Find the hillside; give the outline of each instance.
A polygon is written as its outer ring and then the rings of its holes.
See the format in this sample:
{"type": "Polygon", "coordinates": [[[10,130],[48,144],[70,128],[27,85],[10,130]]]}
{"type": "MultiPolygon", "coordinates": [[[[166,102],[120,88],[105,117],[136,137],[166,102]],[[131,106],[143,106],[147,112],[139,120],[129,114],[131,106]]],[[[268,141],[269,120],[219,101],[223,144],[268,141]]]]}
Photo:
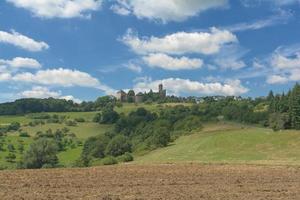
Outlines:
{"type": "Polygon", "coordinates": [[[167,147],[155,150],[145,155],[137,157],[135,163],[166,163],[189,162],[212,163],[242,163],[265,164],[300,164],[300,131],[285,130],[287,131],[274,132],[270,129],[239,125],[230,123],[231,124],[209,124],[203,131],[187,136],[183,136],[171,144],[167,147]]]}

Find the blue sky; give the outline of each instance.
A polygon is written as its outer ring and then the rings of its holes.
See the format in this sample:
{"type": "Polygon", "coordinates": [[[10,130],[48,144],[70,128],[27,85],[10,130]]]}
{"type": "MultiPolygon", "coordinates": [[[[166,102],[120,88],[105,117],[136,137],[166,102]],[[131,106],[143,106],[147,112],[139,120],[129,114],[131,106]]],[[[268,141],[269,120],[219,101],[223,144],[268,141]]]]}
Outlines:
{"type": "Polygon", "coordinates": [[[56,0],[2,0],[0,4],[0,102],[10,101],[20,98],[45,98],[50,97],[70,99],[75,101],[92,100],[102,95],[113,94],[116,90],[133,88],[138,91],[156,90],[158,84],[163,82],[169,94],[201,96],[214,95],[238,95],[255,97],[267,94],[270,89],[279,92],[287,91],[296,82],[300,80],[300,0],[138,0],[56,0]]]}

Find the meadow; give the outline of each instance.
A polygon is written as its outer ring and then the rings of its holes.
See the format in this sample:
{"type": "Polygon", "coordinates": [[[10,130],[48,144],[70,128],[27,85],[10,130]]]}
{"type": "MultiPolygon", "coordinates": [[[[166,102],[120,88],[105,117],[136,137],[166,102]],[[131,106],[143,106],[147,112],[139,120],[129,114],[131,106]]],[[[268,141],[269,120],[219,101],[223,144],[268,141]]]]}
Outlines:
{"type": "Polygon", "coordinates": [[[135,163],[141,164],[158,163],[179,163],[183,162],[210,163],[237,164],[247,164],[296,165],[300,165],[300,131],[288,130],[275,132],[270,129],[231,123],[225,122],[227,123],[209,124],[200,132],[196,132],[191,135],[181,137],[172,143],[167,147],[155,150],[145,155],[136,157],[135,163]]]}

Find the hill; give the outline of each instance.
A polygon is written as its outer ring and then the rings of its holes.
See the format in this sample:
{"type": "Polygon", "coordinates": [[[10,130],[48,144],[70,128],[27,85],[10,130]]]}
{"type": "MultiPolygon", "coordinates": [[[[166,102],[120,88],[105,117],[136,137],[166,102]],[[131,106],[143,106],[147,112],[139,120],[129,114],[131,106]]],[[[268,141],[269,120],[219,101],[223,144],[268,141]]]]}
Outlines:
{"type": "Polygon", "coordinates": [[[191,135],[181,137],[167,147],[155,150],[145,155],[137,157],[135,162],[144,164],[155,163],[169,163],[188,162],[211,163],[237,163],[270,164],[300,164],[300,131],[287,130],[278,132],[275,132],[270,129],[242,125],[230,123],[226,123],[224,124],[211,124],[206,126],[203,131],[198,132],[191,135]]]}

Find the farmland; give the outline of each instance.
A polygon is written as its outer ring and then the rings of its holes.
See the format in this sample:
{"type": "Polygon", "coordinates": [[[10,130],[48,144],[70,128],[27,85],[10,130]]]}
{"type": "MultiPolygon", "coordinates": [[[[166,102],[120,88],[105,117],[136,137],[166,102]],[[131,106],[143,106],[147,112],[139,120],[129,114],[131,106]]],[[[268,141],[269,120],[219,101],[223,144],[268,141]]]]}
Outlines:
{"type": "Polygon", "coordinates": [[[125,165],[78,169],[31,170],[6,171],[0,172],[0,195],[2,200],[11,199],[29,199],[33,200],[68,199],[111,200],[128,199],[128,200],[139,199],[219,199],[241,200],[246,199],[250,200],[263,199],[268,200],[275,199],[282,200],[284,199],[295,200],[300,198],[300,172],[299,167],[268,166],[230,165],[200,165],[196,164],[158,165],[130,165],[125,165]]]}

